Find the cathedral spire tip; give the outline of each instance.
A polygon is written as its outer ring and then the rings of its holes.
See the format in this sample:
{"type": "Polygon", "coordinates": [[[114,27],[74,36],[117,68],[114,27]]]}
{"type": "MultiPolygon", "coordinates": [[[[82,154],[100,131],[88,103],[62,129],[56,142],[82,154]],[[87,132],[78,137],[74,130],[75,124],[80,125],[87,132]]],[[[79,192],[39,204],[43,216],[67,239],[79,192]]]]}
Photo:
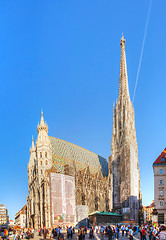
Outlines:
{"type": "Polygon", "coordinates": [[[122,31],[121,43],[120,41],[120,43],[121,47],[125,47],[125,41],[124,36],[122,31]]]}
{"type": "Polygon", "coordinates": [[[30,153],[35,150],[34,139],[32,135],[32,146],[30,150],[30,153]]]}
{"type": "Polygon", "coordinates": [[[45,121],[44,123],[43,111],[42,109],[41,113],[41,117],[40,124],[38,124],[37,130],[38,134],[41,129],[45,129],[48,134],[48,127],[46,123],[45,121]]]}
{"type": "Polygon", "coordinates": [[[41,110],[41,118],[40,125],[44,125],[44,119],[43,114],[43,110],[41,110]]]}
{"type": "Polygon", "coordinates": [[[125,40],[122,32],[121,42],[120,40],[121,49],[121,53],[120,68],[119,85],[119,99],[121,99],[121,100],[125,98],[125,99],[129,99],[130,100],[129,90],[128,83],[127,66],[126,61],[125,44],[125,40]]]}

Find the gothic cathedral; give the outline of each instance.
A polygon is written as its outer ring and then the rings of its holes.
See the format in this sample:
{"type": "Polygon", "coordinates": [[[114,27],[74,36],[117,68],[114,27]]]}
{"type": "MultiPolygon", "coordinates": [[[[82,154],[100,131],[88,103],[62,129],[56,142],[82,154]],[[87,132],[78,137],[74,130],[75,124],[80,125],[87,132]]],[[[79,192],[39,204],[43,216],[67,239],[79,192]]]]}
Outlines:
{"type": "Polygon", "coordinates": [[[109,159],[109,169],[112,176],[113,186],[113,207],[115,211],[121,213],[126,220],[132,219],[139,223],[141,205],[140,175],[139,167],[137,143],[135,125],[134,108],[130,99],[128,83],[127,68],[126,62],[125,45],[125,40],[122,35],[120,46],[121,45],[120,75],[119,78],[119,95],[117,100],[113,107],[113,124],[111,146],[111,156],[109,159]]]}

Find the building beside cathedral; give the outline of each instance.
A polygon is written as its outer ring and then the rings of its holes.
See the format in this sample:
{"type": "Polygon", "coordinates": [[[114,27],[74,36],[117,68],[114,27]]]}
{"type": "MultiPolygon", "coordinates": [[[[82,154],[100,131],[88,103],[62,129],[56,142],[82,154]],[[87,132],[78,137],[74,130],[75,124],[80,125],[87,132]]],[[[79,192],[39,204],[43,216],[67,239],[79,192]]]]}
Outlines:
{"type": "Polygon", "coordinates": [[[165,148],[153,163],[154,181],[154,195],[155,209],[157,209],[158,215],[158,224],[166,224],[166,193],[165,195],[166,191],[166,148],[165,148]]]}
{"type": "Polygon", "coordinates": [[[111,157],[109,157],[109,170],[112,177],[113,185],[113,207],[116,212],[123,214],[124,220],[134,219],[137,222],[139,222],[139,216],[141,208],[141,199],[140,180],[140,176],[138,156],[138,152],[136,134],[135,125],[134,108],[130,99],[128,83],[127,66],[126,62],[125,45],[125,40],[122,35],[120,46],[121,45],[120,75],[119,78],[119,96],[116,102],[113,107],[113,124],[111,146],[111,157]]]}
{"type": "Polygon", "coordinates": [[[42,112],[40,123],[37,128],[38,138],[35,145],[32,138],[32,146],[30,150],[30,157],[28,165],[28,178],[29,196],[27,196],[27,221],[28,227],[32,227],[36,228],[45,226],[48,227],[59,224],[75,224],[90,213],[96,211],[108,211],[112,209],[110,176],[108,173],[108,164],[105,158],[76,145],[57,138],[52,137],[48,135],[48,127],[44,120],[42,112]]]}

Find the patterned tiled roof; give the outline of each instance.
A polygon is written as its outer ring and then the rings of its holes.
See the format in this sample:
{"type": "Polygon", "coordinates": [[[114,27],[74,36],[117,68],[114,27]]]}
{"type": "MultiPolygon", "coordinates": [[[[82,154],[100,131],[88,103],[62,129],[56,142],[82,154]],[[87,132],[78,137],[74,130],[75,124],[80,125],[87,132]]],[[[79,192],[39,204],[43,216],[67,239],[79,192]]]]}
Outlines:
{"type": "Polygon", "coordinates": [[[166,147],[163,151],[155,161],[153,164],[153,165],[158,164],[166,164],[166,147]]]}
{"type": "Polygon", "coordinates": [[[52,148],[52,152],[53,164],[59,172],[63,173],[64,171],[64,165],[68,164],[69,165],[73,165],[73,161],[74,162],[77,169],[83,169],[89,166],[90,171],[94,173],[98,172],[99,169],[101,169],[104,176],[108,174],[108,164],[106,160],[102,157],[90,151],[71,143],[57,138],[51,137],[49,136],[52,148]]]}

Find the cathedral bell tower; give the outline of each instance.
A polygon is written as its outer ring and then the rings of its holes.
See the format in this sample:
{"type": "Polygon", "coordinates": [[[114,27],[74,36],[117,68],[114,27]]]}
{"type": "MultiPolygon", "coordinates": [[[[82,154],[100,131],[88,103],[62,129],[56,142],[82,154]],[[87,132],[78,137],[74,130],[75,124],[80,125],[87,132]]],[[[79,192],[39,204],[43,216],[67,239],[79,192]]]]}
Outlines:
{"type": "Polygon", "coordinates": [[[36,143],[36,155],[38,172],[39,182],[43,179],[44,175],[46,169],[50,169],[52,166],[52,157],[51,144],[48,135],[48,127],[46,123],[44,122],[43,111],[41,114],[41,120],[39,125],[38,123],[37,131],[38,135],[36,143]]]}
{"type": "Polygon", "coordinates": [[[136,134],[135,125],[134,108],[130,99],[128,82],[127,69],[125,47],[125,40],[123,35],[120,42],[121,48],[120,73],[119,80],[119,95],[117,100],[113,107],[113,124],[111,144],[111,156],[109,159],[109,170],[112,175],[113,187],[113,206],[114,210],[122,214],[125,219],[133,219],[138,222],[141,197],[140,186],[140,175],[138,157],[138,152],[136,134]]]}

